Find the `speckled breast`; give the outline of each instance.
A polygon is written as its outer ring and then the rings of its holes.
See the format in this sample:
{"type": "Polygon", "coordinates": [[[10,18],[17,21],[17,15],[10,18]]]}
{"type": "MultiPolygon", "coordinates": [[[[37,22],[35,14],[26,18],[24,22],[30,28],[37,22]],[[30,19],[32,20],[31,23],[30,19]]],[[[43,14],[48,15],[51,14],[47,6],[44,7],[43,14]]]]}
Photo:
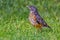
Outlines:
{"type": "Polygon", "coordinates": [[[32,25],[33,25],[37,24],[36,20],[36,16],[32,13],[30,13],[29,16],[29,20],[32,25]]]}

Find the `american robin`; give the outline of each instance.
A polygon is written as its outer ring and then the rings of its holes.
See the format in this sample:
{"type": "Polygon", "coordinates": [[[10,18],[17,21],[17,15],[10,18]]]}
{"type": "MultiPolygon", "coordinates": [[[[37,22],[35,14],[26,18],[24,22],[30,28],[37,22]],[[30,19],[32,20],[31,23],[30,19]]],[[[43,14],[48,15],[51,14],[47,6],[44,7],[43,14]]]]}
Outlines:
{"type": "Polygon", "coordinates": [[[30,23],[36,27],[36,28],[40,28],[41,30],[42,27],[46,27],[51,28],[51,27],[47,25],[47,24],[39,14],[37,8],[34,6],[26,6],[28,7],[30,11],[29,15],[29,19],[30,23]]]}

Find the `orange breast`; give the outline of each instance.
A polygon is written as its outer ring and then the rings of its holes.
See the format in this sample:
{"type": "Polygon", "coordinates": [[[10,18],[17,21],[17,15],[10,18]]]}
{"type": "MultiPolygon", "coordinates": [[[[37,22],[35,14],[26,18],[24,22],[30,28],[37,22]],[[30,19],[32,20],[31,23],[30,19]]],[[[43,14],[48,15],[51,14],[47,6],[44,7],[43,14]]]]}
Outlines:
{"type": "Polygon", "coordinates": [[[42,24],[37,23],[37,21],[36,16],[32,13],[30,13],[29,16],[30,23],[36,27],[37,28],[41,28],[42,24]]]}
{"type": "Polygon", "coordinates": [[[36,16],[32,13],[30,13],[29,16],[29,20],[32,25],[35,25],[36,23],[36,16]]]}
{"type": "Polygon", "coordinates": [[[32,18],[35,22],[36,20],[36,16],[32,13],[30,13],[29,17],[32,18]]]}

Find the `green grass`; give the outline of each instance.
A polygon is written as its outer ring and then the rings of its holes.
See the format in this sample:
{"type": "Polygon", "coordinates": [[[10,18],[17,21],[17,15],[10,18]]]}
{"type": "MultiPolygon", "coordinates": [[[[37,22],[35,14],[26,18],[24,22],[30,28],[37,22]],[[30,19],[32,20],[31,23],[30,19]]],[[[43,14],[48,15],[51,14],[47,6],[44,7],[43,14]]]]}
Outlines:
{"type": "Polygon", "coordinates": [[[58,0],[34,0],[36,1],[32,0],[0,0],[0,40],[60,40],[60,1],[58,0]],[[28,5],[35,5],[37,7],[38,11],[42,17],[48,24],[49,25],[50,25],[53,31],[49,31],[49,29],[47,28],[43,28],[42,30],[44,31],[40,32],[40,30],[38,31],[35,27],[30,24],[28,18],[29,12],[28,8],[25,7],[28,5]]]}

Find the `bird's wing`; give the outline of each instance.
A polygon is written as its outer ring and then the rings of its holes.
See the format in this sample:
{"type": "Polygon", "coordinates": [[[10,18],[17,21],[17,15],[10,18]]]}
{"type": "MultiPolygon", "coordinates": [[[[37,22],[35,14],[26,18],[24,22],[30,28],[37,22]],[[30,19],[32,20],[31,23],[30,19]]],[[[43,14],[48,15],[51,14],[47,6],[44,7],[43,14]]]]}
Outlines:
{"type": "Polygon", "coordinates": [[[39,14],[36,15],[37,21],[37,22],[43,25],[44,26],[48,24],[42,19],[42,18],[39,14]]]}

